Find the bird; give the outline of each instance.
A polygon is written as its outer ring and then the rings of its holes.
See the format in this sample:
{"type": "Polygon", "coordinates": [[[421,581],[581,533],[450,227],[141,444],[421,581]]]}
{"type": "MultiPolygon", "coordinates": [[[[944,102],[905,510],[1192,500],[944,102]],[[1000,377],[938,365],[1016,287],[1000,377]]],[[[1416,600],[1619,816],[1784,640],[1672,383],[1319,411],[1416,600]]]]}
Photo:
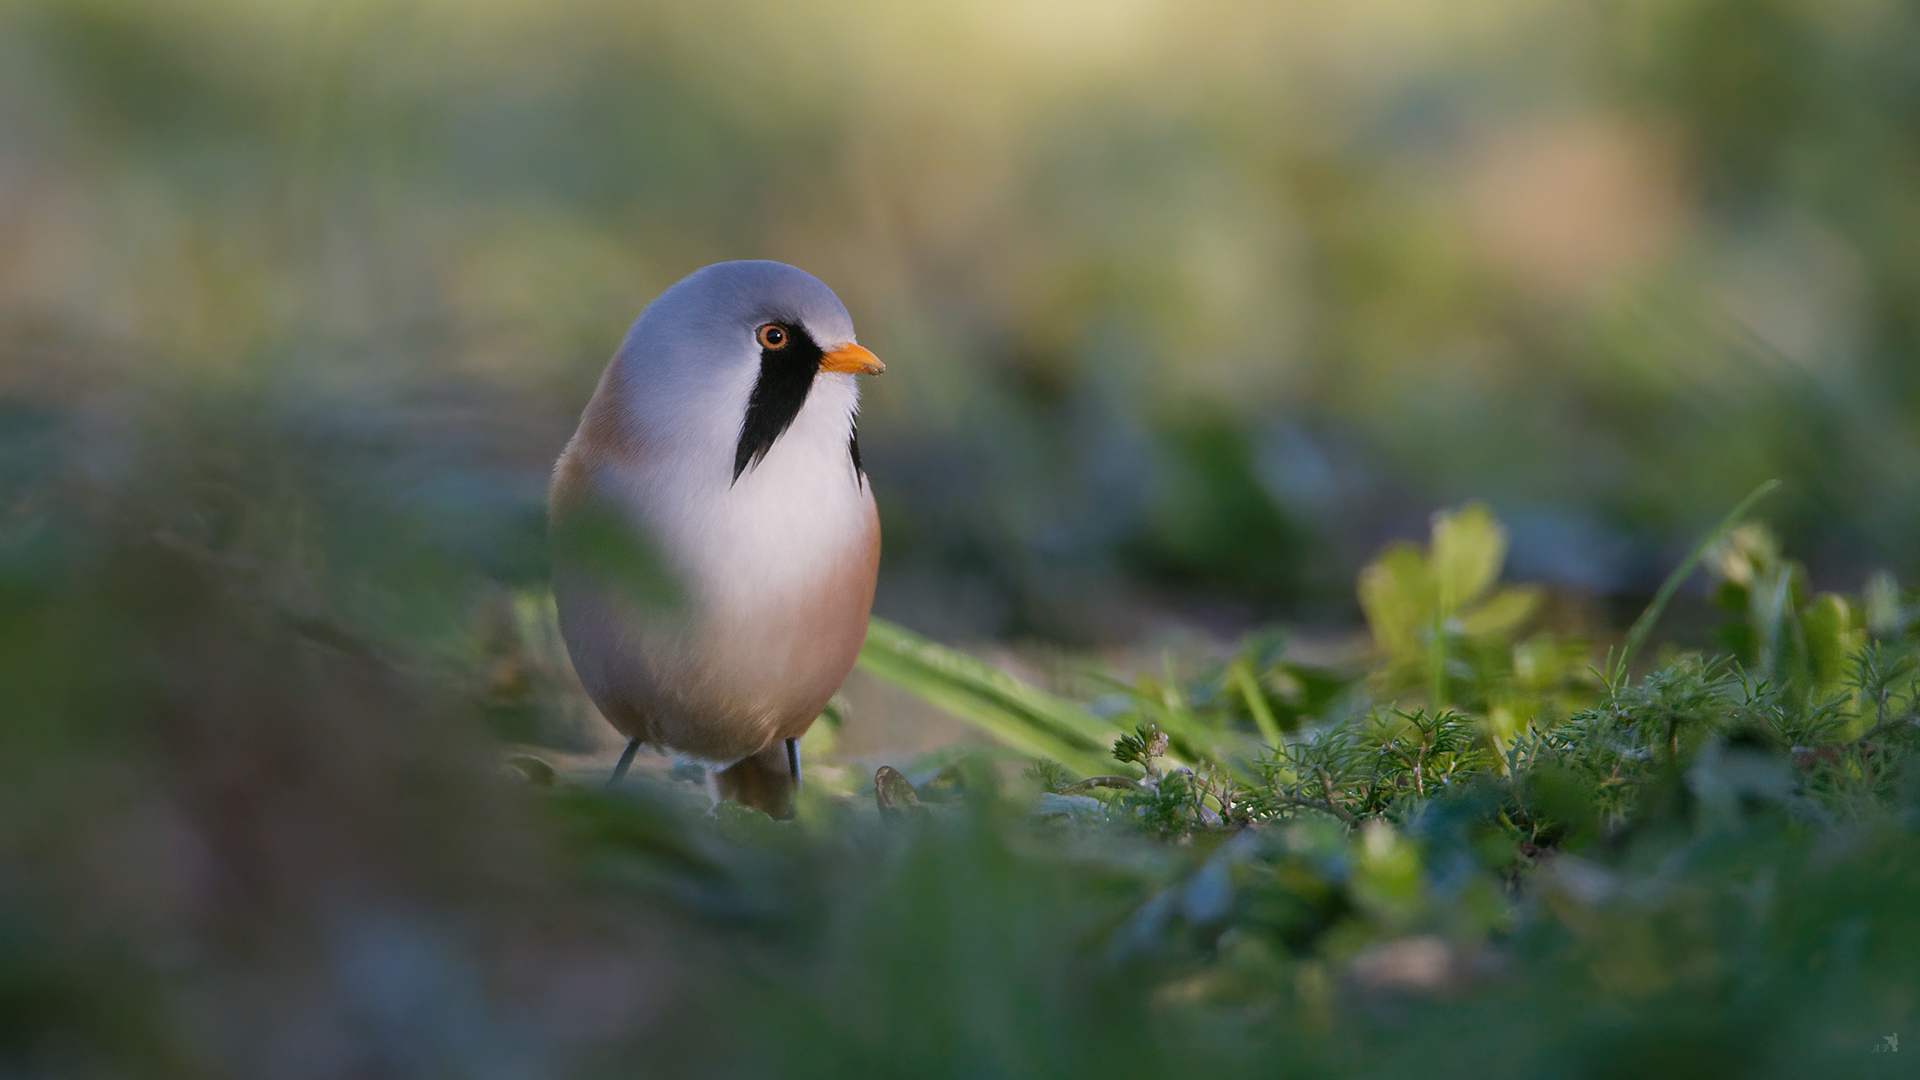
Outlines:
{"type": "Polygon", "coordinates": [[[878,357],[857,343],[850,315],[832,289],[801,269],[775,261],[745,260],[706,265],[665,290],[637,316],[603,374],[554,470],[549,495],[553,590],[562,636],[581,684],[604,717],[629,740],[608,784],[617,784],[643,744],[705,767],[710,794],[789,819],[800,782],[799,741],[848,676],[866,636],[880,557],[880,521],[857,443],[858,377],[886,370],[878,357]],[[622,542],[602,544],[610,529],[622,542]]]}

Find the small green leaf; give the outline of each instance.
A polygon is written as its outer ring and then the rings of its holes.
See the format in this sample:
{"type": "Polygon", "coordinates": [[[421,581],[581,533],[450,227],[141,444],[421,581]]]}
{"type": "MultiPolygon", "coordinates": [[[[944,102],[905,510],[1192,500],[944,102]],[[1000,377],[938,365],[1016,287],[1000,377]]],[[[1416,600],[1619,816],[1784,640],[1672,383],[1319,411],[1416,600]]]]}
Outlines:
{"type": "Polygon", "coordinates": [[[1517,586],[1503,589],[1487,600],[1460,614],[1457,619],[1460,632],[1470,637],[1510,639],[1538,609],[1543,597],[1542,590],[1532,586],[1517,586]]]}
{"type": "Polygon", "coordinates": [[[1877,637],[1890,637],[1899,634],[1903,627],[1898,581],[1891,572],[1883,569],[1872,574],[1866,584],[1863,597],[1866,627],[1877,637]]]}
{"type": "Polygon", "coordinates": [[[1435,515],[1432,530],[1432,544],[1429,562],[1439,613],[1442,618],[1449,617],[1479,596],[1498,579],[1507,549],[1507,534],[1484,503],[1471,503],[1458,510],[1435,515]]]}
{"type": "Polygon", "coordinates": [[[1360,602],[1378,648],[1393,661],[1417,660],[1425,654],[1420,634],[1429,627],[1437,596],[1426,557],[1413,545],[1402,541],[1389,546],[1381,555],[1361,571],[1358,588],[1360,602]]]}
{"type": "Polygon", "coordinates": [[[1816,686],[1824,689],[1838,686],[1847,676],[1851,668],[1850,657],[1866,644],[1865,630],[1855,628],[1851,607],[1843,597],[1829,592],[1817,596],[1801,614],[1812,676],[1816,686]]]}

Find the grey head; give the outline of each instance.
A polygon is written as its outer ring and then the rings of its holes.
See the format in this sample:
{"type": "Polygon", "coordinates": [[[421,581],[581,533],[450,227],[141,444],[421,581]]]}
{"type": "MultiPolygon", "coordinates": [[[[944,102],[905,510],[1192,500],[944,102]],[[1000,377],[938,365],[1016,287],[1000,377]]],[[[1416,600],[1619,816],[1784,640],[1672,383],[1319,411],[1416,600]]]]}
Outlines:
{"type": "Polygon", "coordinates": [[[736,355],[758,354],[753,335],[759,326],[772,321],[799,322],[818,335],[816,342],[826,347],[854,340],[853,324],[843,304],[825,284],[799,268],[768,260],[744,260],[712,264],[692,273],[666,290],[643,311],[627,335],[629,345],[640,334],[663,341],[694,339],[712,345],[731,338],[743,351],[736,355]]]}
{"type": "Polygon", "coordinates": [[[841,376],[850,419],[856,394],[847,375],[881,370],[877,361],[856,346],[852,322],[842,302],[824,283],[796,267],[772,261],[750,260],[712,264],[682,279],[649,304],[630,329],[616,358],[635,394],[628,404],[649,431],[672,433],[673,445],[711,455],[715,437],[733,443],[729,456],[733,479],[759,461],[793,422],[819,382],[841,376]]]}

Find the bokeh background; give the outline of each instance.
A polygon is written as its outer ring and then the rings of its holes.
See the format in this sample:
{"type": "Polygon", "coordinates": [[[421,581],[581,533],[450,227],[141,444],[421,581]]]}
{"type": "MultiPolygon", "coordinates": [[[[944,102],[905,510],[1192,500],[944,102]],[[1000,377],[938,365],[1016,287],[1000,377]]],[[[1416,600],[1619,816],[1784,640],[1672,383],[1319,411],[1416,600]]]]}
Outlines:
{"type": "Polygon", "coordinates": [[[1125,888],[1082,910],[991,845],[798,871],[775,856],[717,852],[645,815],[587,806],[562,833],[493,775],[499,740],[553,733],[556,715],[594,744],[543,615],[545,477],[626,325],[659,290],[708,261],[765,256],[801,265],[834,287],[889,373],[867,383],[860,431],[887,538],[877,611],[941,641],[1043,642],[1064,650],[1137,645],[1180,627],[1221,640],[1274,621],[1339,635],[1360,627],[1354,573],[1391,539],[1424,537],[1435,509],[1484,499],[1511,532],[1508,577],[1551,585],[1595,637],[1620,628],[1705,528],[1765,478],[1784,480],[1766,515],[1818,587],[1858,591],[1870,570],[1920,571],[1920,8],[1903,0],[1102,0],[704,0],[12,0],[0,5],[0,988],[0,1072],[25,1076],[540,1076],[632,1064],[607,1048],[643,1044],[658,1074],[712,1075],[713,1000],[858,1004],[875,1018],[813,1017],[872,1053],[827,1074],[923,1068],[929,1076],[1162,1067],[1136,1014],[1038,982],[1004,999],[998,973],[1024,962],[1076,972],[1075,934],[1125,909],[1125,888]],[[659,884],[668,863],[695,880],[644,920],[605,882],[659,884]],[[967,979],[960,989],[912,984],[912,956],[932,933],[967,979]],[[871,962],[776,975],[853,939],[871,962]],[[762,890],[710,887],[724,862],[762,890]],[[925,1018],[962,997],[979,1023],[925,1018]]]}
{"type": "MultiPolygon", "coordinates": [[[[441,3],[19,0],[0,13],[0,339],[10,397],[63,403],[138,386],[272,386],[316,404],[354,395],[464,410],[435,431],[399,424],[433,452],[442,497],[534,515],[546,468],[629,320],[658,290],[707,261],[766,256],[805,266],[839,291],[890,374],[869,386],[862,426],[887,526],[881,611],[942,636],[1125,640],[1160,618],[1353,620],[1352,572],[1389,537],[1418,536],[1435,507],[1486,498],[1514,533],[1512,573],[1603,596],[1648,592],[1692,536],[1763,478],[1788,481],[1773,519],[1819,583],[1855,588],[1870,565],[1913,571],[1920,454],[1920,77],[1912,63],[1920,18],[1904,3],[1693,0],[1681,3],[953,3],[441,3]]],[[[502,548],[497,575],[535,575],[539,558],[502,548]]]]}

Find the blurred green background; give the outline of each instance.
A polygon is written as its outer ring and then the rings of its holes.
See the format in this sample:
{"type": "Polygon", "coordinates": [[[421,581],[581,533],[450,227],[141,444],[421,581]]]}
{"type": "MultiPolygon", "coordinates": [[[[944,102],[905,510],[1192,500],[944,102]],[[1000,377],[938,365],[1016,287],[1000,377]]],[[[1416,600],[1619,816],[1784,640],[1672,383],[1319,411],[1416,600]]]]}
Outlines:
{"type": "MultiPolygon", "coordinates": [[[[1483,497],[1514,531],[1513,573],[1595,594],[1645,594],[1696,532],[1762,478],[1788,481],[1775,521],[1820,582],[1855,589],[1869,566],[1920,570],[1908,539],[1920,522],[1920,91],[1920,18],[1909,4],[1871,0],[1429,4],[1071,3],[275,3],[16,0],[0,12],[0,349],[10,398],[67,403],[132,386],[300,386],[299,394],[456,402],[467,415],[438,435],[439,476],[467,498],[535,514],[543,475],[628,321],[658,290],[707,261],[766,256],[805,266],[837,289],[890,374],[869,386],[862,426],[887,527],[880,611],[941,635],[1130,640],[1166,616],[1235,625],[1266,617],[1352,622],[1352,572],[1388,538],[1420,535],[1433,508],[1483,497]]],[[[534,574],[537,556],[503,551],[499,574],[534,574]]]]}
{"type": "MultiPolygon", "coordinates": [[[[1483,499],[1510,533],[1507,578],[1550,585],[1577,633],[1618,631],[1702,532],[1761,481],[1777,476],[1769,582],[1858,592],[1872,568],[1920,576],[1920,6],[1901,0],[1368,0],[1339,4],[1199,0],[651,3],[608,0],[6,0],[0,28],[0,1076],[1291,1075],[1814,1075],[1914,1015],[1915,788],[1895,768],[1868,778],[1894,810],[1834,842],[1796,820],[1717,839],[1684,873],[1639,847],[1597,878],[1576,864],[1524,898],[1482,873],[1452,809],[1381,831],[1267,830],[1258,849],[1034,837],[999,804],[919,834],[840,817],[774,833],[650,788],[631,797],[503,782],[500,743],[549,736],[586,756],[606,737],[566,678],[543,599],[546,476],[617,341],[648,299],[708,261],[766,256],[803,266],[835,288],[889,373],[867,383],[860,435],[886,530],[878,612],[939,640],[1040,642],[1065,654],[1284,621],[1338,637],[1362,626],[1355,575],[1390,540],[1424,538],[1435,509],[1483,499]],[[1341,991],[1356,949],[1458,915],[1458,938],[1549,960],[1458,1009],[1341,991]]],[[[1553,655],[1543,694],[1577,677],[1579,639],[1553,655]]],[[[1894,636],[1911,626],[1891,577],[1878,592],[1894,636]]]]}

